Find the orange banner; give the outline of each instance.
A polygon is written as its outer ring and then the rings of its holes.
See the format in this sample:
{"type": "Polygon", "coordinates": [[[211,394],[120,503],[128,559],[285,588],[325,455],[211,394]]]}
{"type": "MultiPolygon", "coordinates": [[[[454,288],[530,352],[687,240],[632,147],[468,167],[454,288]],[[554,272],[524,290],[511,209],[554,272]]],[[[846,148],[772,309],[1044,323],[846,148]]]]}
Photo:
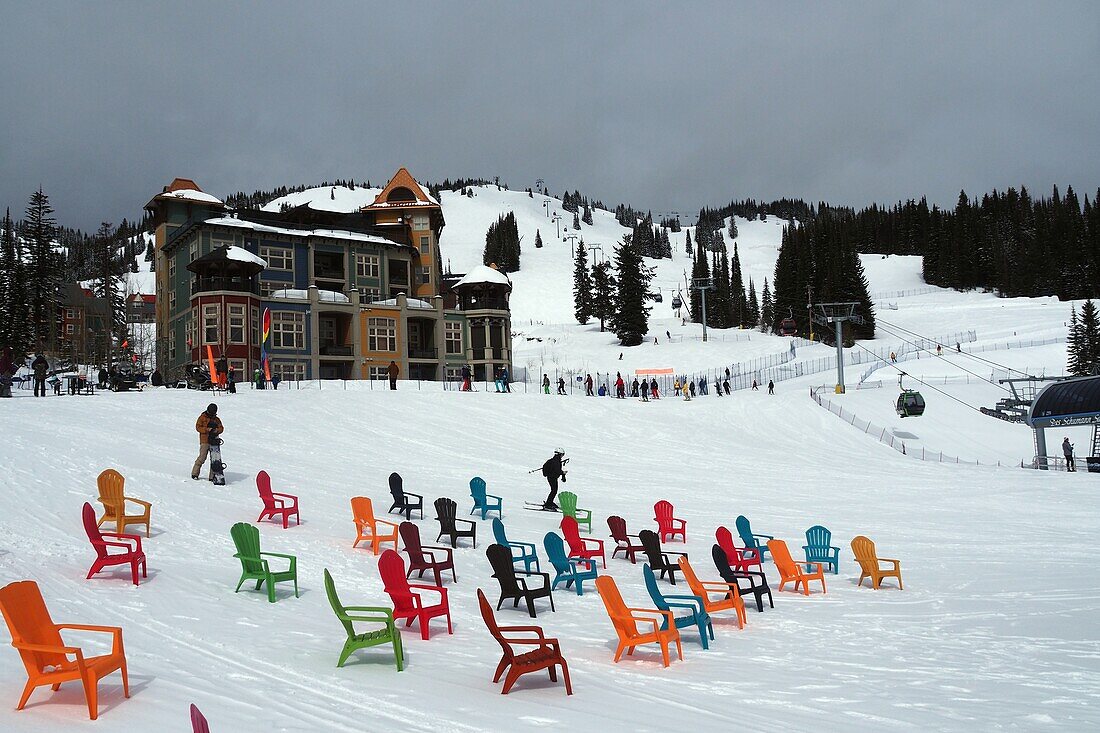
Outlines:
{"type": "Polygon", "coordinates": [[[670,375],[675,373],[674,368],[658,368],[656,369],[636,369],[634,373],[637,375],[670,375]]]}

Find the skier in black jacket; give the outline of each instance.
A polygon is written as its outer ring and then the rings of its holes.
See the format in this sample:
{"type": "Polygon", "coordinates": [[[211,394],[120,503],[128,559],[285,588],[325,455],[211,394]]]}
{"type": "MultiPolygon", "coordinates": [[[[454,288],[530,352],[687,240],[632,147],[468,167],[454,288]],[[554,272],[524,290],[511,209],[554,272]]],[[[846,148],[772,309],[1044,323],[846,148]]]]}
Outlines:
{"type": "Polygon", "coordinates": [[[31,364],[33,372],[34,394],[35,397],[42,396],[46,396],[46,386],[45,382],[49,368],[47,360],[42,353],[38,353],[31,364]]]}
{"type": "Polygon", "coordinates": [[[561,447],[555,450],[554,455],[543,464],[542,469],[542,473],[547,480],[551,491],[543,505],[545,509],[558,511],[558,507],[554,501],[558,491],[558,483],[559,477],[563,483],[566,481],[566,473],[563,468],[564,463],[569,459],[564,459],[565,451],[561,447]]]}

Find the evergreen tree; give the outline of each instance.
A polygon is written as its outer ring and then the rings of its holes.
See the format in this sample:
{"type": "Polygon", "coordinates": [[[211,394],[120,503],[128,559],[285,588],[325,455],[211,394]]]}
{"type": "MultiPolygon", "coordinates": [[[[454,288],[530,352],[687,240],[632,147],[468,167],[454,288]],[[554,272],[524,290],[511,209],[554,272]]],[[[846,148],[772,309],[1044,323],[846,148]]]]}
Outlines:
{"type": "Polygon", "coordinates": [[[707,326],[713,328],[728,328],[734,323],[733,304],[730,289],[729,268],[728,255],[724,249],[712,253],[711,271],[714,285],[714,289],[707,293],[708,304],[707,315],[707,326]]]}
{"type": "Polygon", "coordinates": [[[1084,365],[1082,361],[1082,333],[1075,306],[1071,306],[1071,317],[1067,337],[1067,373],[1074,376],[1082,376],[1084,365]]]}
{"type": "Polygon", "coordinates": [[[731,241],[735,240],[738,235],[738,230],[735,218],[735,216],[731,214],[729,217],[728,235],[731,241]]]}
{"type": "Polygon", "coordinates": [[[93,256],[95,277],[92,288],[95,297],[104,299],[108,309],[108,320],[111,333],[117,340],[120,345],[126,338],[126,326],[124,297],[121,289],[124,266],[119,255],[119,244],[118,233],[109,222],[103,222],[93,239],[93,256]]]}
{"type": "Polygon", "coordinates": [[[579,231],[581,227],[578,213],[574,210],[573,217],[573,221],[572,226],[575,231],[579,231]]]}
{"type": "Polygon", "coordinates": [[[28,244],[25,280],[28,292],[30,308],[31,345],[38,349],[52,347],[56,344],[56,301],[62,263],[60,256],[54,252],[53,243],[57,234],[56,222],[53,218],[53,211],[46,194],[40,189],[31,196],[25,212],[22,233],[28,244]]]}
{"type": "Polygon", "coordinates": [[[693,250],[691,237],[690,230],[685,230],[685,253],[690,256],[693,254],[693,250]]]}
{"type": "Polygon", "coordinates": [[[543,242],[541,238],[541,234],[539,228],[536,231],[536,238],[534,244],[535,248],[543,248],[543,242]]]}
{"type": "Polygon", "coordinates": [[[1082,305],[1078,324],[1079,330],[1079,344],[1077,354],[1077,369],[1079,375],[1089,375],[1094,373],[1100,365],[1100,318],[1098,318],[1097,308],[1092,300],[1088,299],[1082,305]]]}
{"type": "Polygon", "coordinates": [[[18,364],[24,360],[31,346],[28,318],[29,311],[25,277],[25,270],[21,255],[21,248],[17,245],[15,229],[8,209],[4,218],[0,225],[0,346],[11,346],[13,359],[18,364]]]}
{"type": "Polygon", "coordinates": [[[648,330],[648,322],[649,308],[647,304],[652,271],[645,265],[641,255],[625,236],[615,250],[616,286],[615,312],[613,322],[614,330],[622,345],[631,346],[640,344],[648,330]]]}
{"type": "Polygon", "coordinates": [[[755,286],[750,276],[747,304],[747,313],[746,324],[743,324],[745,328],[754,328],[759,325],[760,317],[760,305],[757,296],[755,286]]]}
{"type": "Polygon", "coordinates": [[[605,330],[605,323],[615,317],[615,280],[611,273],[611,263],[606,260],[592,266],[592,315],[599,320],[601,333],[605,330]]]}
{"type": "Polygon", "coordinates": [[[711,276],[710,267],[702,242],[697,241],[696,251],[693,264],[690,297],[690,311],[693,322],[702,323],[702,298],[700,292],[695,286],[701,280],[709,280],[711,276]]]}
{"type": "Polygon", "coordinates": [[[500,271],[507,273],[518,271],[520,267],[520,241],[514,213],[510,212],[505,215],[501,215],[489,228],[486,235],[486,243],[483,253],[483,264],[488,265],[495,263],[500,271]]]}
{"type": "Polygon", "coordinates": [[[585,325],[594,313],[593,302],[593,285],[587,262],[587,250],[582,244],[576,247],[574,271],[574,313],[577,320],[580,324],[585,325]]]}
{"type": "Polygon", "coordinates": [[[589,225],[593,225],[593,218],[591,209],[586,199],[584,206],[582,220],[585,224],[589,225]]]}
{"type": "Polygon", "coordinates": [[[761,298],[761,307],[760,312],[759,327],[762,332],[767,333],[771,331],[775,319],[774,306],[767,278],[765,278],[764,288],[761,298]]]}
{"type": "Polygon", "coordinates": [[[733,259],[730,268],[730,287],[731,311],[733,318],[733,324],[743,328],[751,328],[755,323],[749,319],[749,313],[745,291],[742,271],[739,256],[739,250],[735,242],[733,259]]]}

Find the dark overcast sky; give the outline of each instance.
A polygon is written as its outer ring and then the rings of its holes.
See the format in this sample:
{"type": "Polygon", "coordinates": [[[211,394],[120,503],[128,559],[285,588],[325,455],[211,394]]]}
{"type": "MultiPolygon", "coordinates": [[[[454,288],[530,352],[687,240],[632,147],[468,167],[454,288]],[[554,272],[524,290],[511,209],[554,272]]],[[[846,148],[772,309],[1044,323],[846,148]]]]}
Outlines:
{"type": "Polygon", "coordinates": [[[567,186],[612,204],[623,201],[659,212],[723,204],[732,198],[789,196],[856,204],[927,194],[933,202],[952,204],[961,187],[973,194],[1020,184],[1045,194],[1054,182],[1092,194],[1100,183],[1100,15],[1094,2],[959,3],[447,2],[30,2],[0,0],[0,202],[21,214],[29,194],[40,184],[50,195],[62,223],[93,229],[101,219],[140,216],[141,206],[175,176],[190,177],[214,194],[350,177],[379,183],[404,164],[421,180],[498,175],[516,189],[543,178],[556,195],[567,186]]]}

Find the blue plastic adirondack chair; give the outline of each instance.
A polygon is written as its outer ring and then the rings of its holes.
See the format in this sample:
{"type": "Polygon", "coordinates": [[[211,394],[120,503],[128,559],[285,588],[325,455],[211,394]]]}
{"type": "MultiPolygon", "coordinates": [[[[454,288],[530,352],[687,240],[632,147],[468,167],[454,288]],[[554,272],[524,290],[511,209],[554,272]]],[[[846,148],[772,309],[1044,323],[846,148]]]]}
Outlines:
{"type": "Polygon", "coordinates": [[[564,545],[564,541],[558,534],[551,532],[545,535],[544,544],[548,557],[556,572],[551,588],[556,588],[558,583],[564,580],[567,588],[575,582],[577,595],[583,595],[583,580],[594,580],[597,576],[597,569],[595,560],[589,560],[567,557],[564,545]],[[587,571],[579,569],[582,564],[588,567],[587,571]]]}
{"type": "Polygon", "coordinates": [[[535,545],[531,543],[515,541],[509,541],[506,536],[504,525],[499,518],[494,518],[492,522],[493,532],[497,543],[511,550],[513,564],[523,562],[525,566],[524,572],[531,573],[531,566],[533,563],[535,572],[541,572],[535,545]]]}
{"type": "MultiPolygon", "coordinates": [[[[711,619],[704,609],[702,598],[694,595],[663,595],[658,587],[656,577],[647,562],[643,567],[643,573],[646,585],[652,600],[658,609],[671,612],[673,608],[687,609],[690,614],[682,616],[674,616],[674,623],[678,629],[687,627],[696,626],[699,630],[701,645],[704,650],[709,649],[708,634],[713,641],[714,637],[711,619]]],[[[667,617],[662,620],[662,630],[667,630],[668,622],[667,617]]]]}
{"type": "Polygon", "coordinates": [[[831,566],[833,574],[838,574],[839,566],[839,547],[831,546],[831,531],[820,525],[815,525],[806,531],[807,544],[803,546],[805,553],[808,573],[813,571],[811,563],[827,564],[831,566]]]}
{"type": "Polygon", "coordinates": [[[471,495],[474,502],[474,506],[470,513],[471,515],[480,510],[482,519],[486,518],[489,511],[497,511],[498,515],[502,517],[502,498],[498,496],[486,494],[486,483],[481,477],[474,477],[470,482],[471,495]]]}
{"type": "Polygon", "coordinates": [[[758,550],[758,555],[762,560],[767,556],[768,552],[767,541],[775,538],[773,536],[761,534],[756,534],[752,533],[749,521],[744,515],[739,515],[734,522],[739,535],[745,546],[758,550]]]}

